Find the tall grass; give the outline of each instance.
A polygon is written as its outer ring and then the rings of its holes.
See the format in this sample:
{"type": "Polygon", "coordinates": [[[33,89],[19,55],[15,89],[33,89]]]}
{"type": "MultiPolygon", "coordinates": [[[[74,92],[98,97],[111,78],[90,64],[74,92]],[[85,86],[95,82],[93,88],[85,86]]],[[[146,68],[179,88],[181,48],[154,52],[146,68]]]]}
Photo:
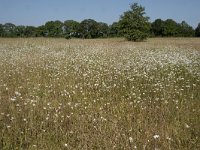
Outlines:
{"type": "Polygon", "coordinates": [[[136,43],[126,42],[120,39],[100,40],[71,40],[67,41],[63,39],[0,39],[0,149],[4,150],[17,149],[28,149],[32,150],[37,149],[51,150],[62,149],[157,149],[200,149],[200,108],[200,50],[199,39],[155,39],[142,43],[136,43]]]}

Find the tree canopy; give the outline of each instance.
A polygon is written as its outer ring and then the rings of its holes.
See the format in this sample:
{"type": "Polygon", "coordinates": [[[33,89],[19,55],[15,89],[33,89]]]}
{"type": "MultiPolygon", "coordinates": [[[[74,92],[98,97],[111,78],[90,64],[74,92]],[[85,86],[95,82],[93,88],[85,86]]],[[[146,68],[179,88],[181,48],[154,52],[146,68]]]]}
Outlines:
{"type": "Polygon", "coordinates": [[[63,31],[66,39],[67,38],[68,39],[74,37],[78,37],[78,30],[79,22],[72,20],[67,20],[64,22],[63,31]]]}
{"type": "Polygon", "coordinates": [[[196,37],[200,37],[200,22],[195,30],[195,33],[196,37]]]}
{"type": "Polygon", "coordinates": [[[72,20],[67,20],[63,22],[58,20],[54,21],[48,21],[43,25],[37,27],[31,26],[17,25],[10,23],[0,24],[0,37],[65,37],[66,39],[75,38],[96,38],[119,37],[124,37],[128,40],[133,41],[142,41],[149,37],[191,37],[195,36],[200,37],[200,22],[195,30],[185,21],[178,23],[172,19],[163,20],[161,19],[157,19],[151,23],[149,21],[149,17],[147,17],[145,12],[145,8],[135,3],[130,6],[130,10],[127,11],[122,14],[118,22],[114,22],[113,24],[109,25],[103,22],[98,22],[93,19],[84,19],[83,21],[79,22],[72,20]]]}
{"type": "Polygon", "coordinates": [[[82,38],[90,39],[91,38],[97,38],[98,30],[97,32],[98,24],[95,20],[91,19],[86,19],[82,21],[79,26],[78,29],[81,39],[82,38]]]}
{"type": "Polygon", "coordinates": [[[145,14],[145,10],[142,6],[135,3],[130,6],[131,10],[124,12],[124,13],[121,17],[120,21],[119,22],[120,29],[121,31],[128,40],[135,41],[142,41],[146,39],[148,37],[150,28],[150,23],[148,22],[149,18],[149,17],[144,16],[145,14]]]}
{"type": "Polygon", "coordinates": [[[189,24],[188,25],[186,21],[182,21],[181,23],[178,23],[171,19],[168,19],[164,21],[160,19],[156,19],[153,23],[152,21],[151,28],[151,33],[153,36],[164,37],[190,37],[194,36],[194,30],[189,24]]]}

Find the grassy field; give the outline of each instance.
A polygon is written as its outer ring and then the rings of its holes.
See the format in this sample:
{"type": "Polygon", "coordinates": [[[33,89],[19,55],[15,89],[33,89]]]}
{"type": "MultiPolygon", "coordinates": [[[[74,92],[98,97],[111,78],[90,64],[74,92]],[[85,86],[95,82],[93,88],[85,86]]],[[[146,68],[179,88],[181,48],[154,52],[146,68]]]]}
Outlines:
{"type": "Polygon", "coordinates": [[[71,39],[73,40],[43,38],[11,39],[6,39],[0,38],[0,150],[61,150],[67,149],[72,150],[99,149],[112,150],[110,149],[123,150],[130,150],[134,149],[143,150],[195,150],[200,149],[200,39],[190,38],[157,38],[138,43],[128,42],[122,39],[105,39],[89,40],[71,39]]]}

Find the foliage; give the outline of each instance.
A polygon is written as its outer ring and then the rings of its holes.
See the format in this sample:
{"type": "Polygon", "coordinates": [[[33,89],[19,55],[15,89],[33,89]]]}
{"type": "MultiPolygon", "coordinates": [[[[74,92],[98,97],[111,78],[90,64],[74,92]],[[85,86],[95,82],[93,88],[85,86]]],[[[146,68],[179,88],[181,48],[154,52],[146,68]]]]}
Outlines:
{"type": "Polygon", "coordinates": [[[44,25],[37,27],[36,32],[36,37],[47,37],[46,29],[44,25]]]}
{"type": "Polygon", "coordinates": [[[186,21],[182,21],[180,25],[179,23],[179,30],[178,28],[179,32],[179,36],[184,37],[193,37],[195,35],[195,31],[194,30],[186,21]]]}
{"type": "Polygon", "coordinates": [[[112,37],[117,37],[122,36],[120,33],[119,23],[118,22],[114,22],[113,24],[109,26],[109,36],[112,37]]]}
{"type": "Polygon", "coordinates": [[[121,17],[121,18],[119,22],[121,32],[123,33],[128,40],[135,41],[141,41],[145,40],[148,36],[150,28],[150,23],[148,22],[149,18],[145,16],[145,11],[144,7],[140,6],[136,3],[135,3],[131,5],[131,10],[124,12],[124,13],[121,17]]]}
{"type": "Polygon", "coordinates": [[[153,36],[163,36],[164,21],[160,19],[156,19],[151,25],[151,33],[155,35],[153,36]]]}
{"type": "Polygon", "coordinates": [[[25,31],[26,27],[21,25],[20,26],[16,26],[15,31],[16,36],[20,37],[24,37],[25,35],[25,31]]]}
{"type": "Polygon", "coordinates": [[[78,28],[78,32],[79,32],[81,38],[85,38],[88,39],[93,38],[97,38],[98,36],[98,24],[95,20],[91,19],[86,19],[84,20],[80,23],[80,24],[78,28]]]}
{"type": "Polygon", "coordinates": [[[79,22],[72,20],[66,20],[64,23],[64,34],[66,39],[68,39],[72,37],[78,37],[78,30],[79,22]]]}
{"type": "Polygon", "coordinates": [[[101,37],[104,38],[108,37],[109,29],[108,25],[107,24],[102,22],[98,22],[97,28],[98,32],[97,37],[101,37]]]}
{"type": "Polygon", "coordinates": [[[200,22],[195,30],[195,35],[196,37],[200,37],[200,22]]]}
{"type": "Polygon", "coordinates": [[[0,37],[3,37],[4,35],[4,31],[3,26],[4,25],[0,24],[0,37]]]}
{"type": "Polygon", "coordinates": [[[36,35],[36,30],[37,28],[33,26],[26,26],[24,33],[25,37],[35,37],[36,35]]]}
{"type": "Polygon", "coordinates": [[[62,31],[63,23],[60,21],[48,21],[50,22],[46,22],[45,27],[46,32],[44,32],[48,35],[46,36],[53,37],[61,37],[63,34],[63,29],[62,31]]]}
{"type": "Polygon", "coordinates": [[[178,27],[177,23],[173,20],[171,19],[167,19],[165,22],[163,29],[163,35],[166,36],[174,36],[178,34],[178,27]]]}
{"type": "Polygon", "coordinates": [[[14,24],[10,23],[6,23],[6,25],[5,23],[3,27],[4,31],[4,36],[7,37],[15,37],[16,35],[16,31],[15,33],[16,26],[14,24]]]}
{"type": "Polygon", "coordinates": [[[67,20],[63,22],[59,21],[60,20],[54,21],[47,21],[45,24],[38,27],[21,25],[17,26],[11,23],[0,24],[0,37],[64,37],[68,39],[75,37],[76,38],[84,38],[88,39],[93,38],[121,37],[124,37],[129,40],[134,41],[142,41],[149,37],[153,36],[158,37],[187,37],[200,36],[200,26],[199,24],[195,31],[187,22],[183,21],[180,23],[178,23],[172,19],[163,20],[161,19],[157,19],[153,22],[151,24],[148,22],[149,18],[145,16],[145,8],[135,3],[131,5],[131,10],[127,11],[121,16],[119,21],[109,25],[103,22],[98,22],[92,19],[86,19],[80,22],[80,23],[76,21],[72,20],[67,20]]]}
{"type": "Polygon", "coordinates": [[[174,20],[170,19],[168,19],[164,21],[160,19],[156,19],[151,25],[151,32],[154,36],[161,37],[161,36],[168,37],[190,37],[194,36],[194,30],[191,26],[186,23],[188,22],[182,21],[180,24],[175,22],[174,20]]]}

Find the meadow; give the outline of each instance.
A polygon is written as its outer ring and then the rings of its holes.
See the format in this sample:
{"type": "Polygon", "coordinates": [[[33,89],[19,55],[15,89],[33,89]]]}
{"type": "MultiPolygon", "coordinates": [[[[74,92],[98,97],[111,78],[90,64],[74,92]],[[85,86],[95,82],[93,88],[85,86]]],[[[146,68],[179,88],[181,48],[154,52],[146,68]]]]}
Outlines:
{"type": "Polygon", "coordinates": [[[155,38],[149,39],[145,42],[128,42],[123,39],[96,39],[90,40],[72,39],[68,40],[64,39],[44,38],[0,38],[0,149],[3,150],[80,150],[90,149],[121,150],[168,150],[195,150],[200,149],[200,39],[196,38],[155,38]]]}

